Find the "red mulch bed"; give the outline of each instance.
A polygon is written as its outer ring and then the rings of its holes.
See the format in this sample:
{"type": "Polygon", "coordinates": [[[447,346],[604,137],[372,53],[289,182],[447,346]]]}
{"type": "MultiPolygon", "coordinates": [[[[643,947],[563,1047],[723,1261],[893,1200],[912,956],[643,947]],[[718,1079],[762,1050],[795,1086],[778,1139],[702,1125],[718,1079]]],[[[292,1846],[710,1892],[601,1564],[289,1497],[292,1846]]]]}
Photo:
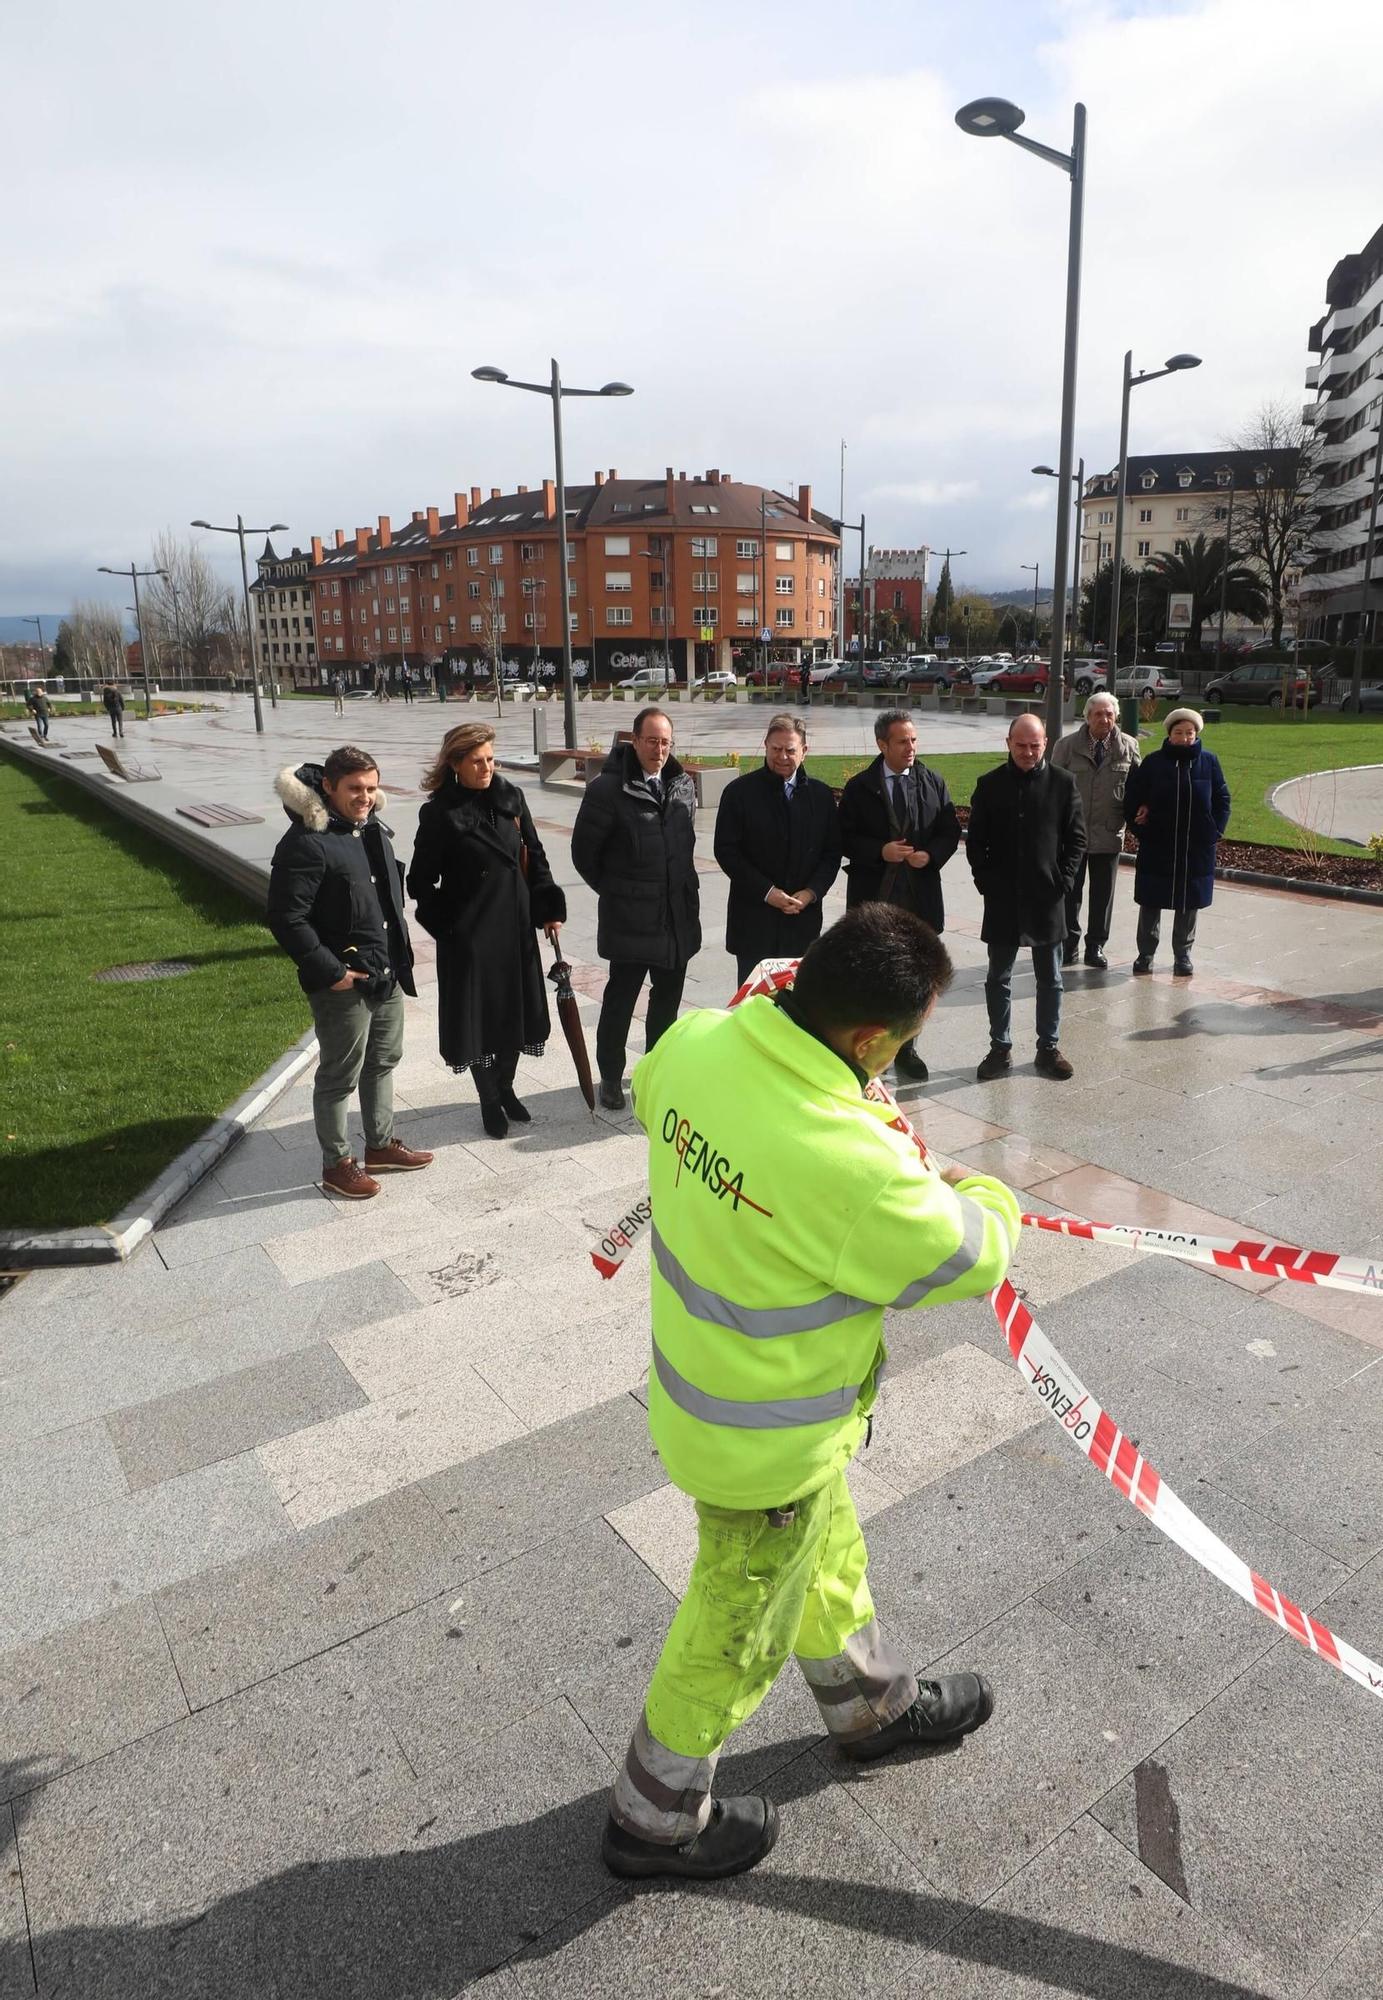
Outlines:
{"type": "MultiPolygon", "coordinates": [[[[1313,857],[1297,850],[1257,843],[1222,840],[1217,849],[1217,866],[1231,870],[1279,877],[1286,881],[1302,881],[1383,892],[1383,867],[1369,855],[1349,856],[1326,854],[1313,857]]],[[[963,827],[968,821],[968,808],[961,806],[956,811],[963,827]]],[[[1125,852],[1136,853],[1136,842],[1126,834],[1125,852]]]]}

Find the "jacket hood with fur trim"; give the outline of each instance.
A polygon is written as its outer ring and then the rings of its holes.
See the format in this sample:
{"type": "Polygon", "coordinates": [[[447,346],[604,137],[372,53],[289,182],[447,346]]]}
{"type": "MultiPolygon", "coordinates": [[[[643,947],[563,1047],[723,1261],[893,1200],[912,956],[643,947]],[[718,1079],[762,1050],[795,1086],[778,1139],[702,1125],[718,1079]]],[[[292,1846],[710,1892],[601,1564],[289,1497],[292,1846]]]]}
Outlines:
{"type": "MultiPolygon", "coordinates": [[[[299,821],[311,831],[326,832],[334,816],[325,796],[323,766],[315,763],[306,763],[297,767],[285,766],[275,779],[274,788],[291,820],[299,821]]],[[[387,808],[387,795],[379,789],[370,818],[377,820],[380,813],[387,808]]]]}

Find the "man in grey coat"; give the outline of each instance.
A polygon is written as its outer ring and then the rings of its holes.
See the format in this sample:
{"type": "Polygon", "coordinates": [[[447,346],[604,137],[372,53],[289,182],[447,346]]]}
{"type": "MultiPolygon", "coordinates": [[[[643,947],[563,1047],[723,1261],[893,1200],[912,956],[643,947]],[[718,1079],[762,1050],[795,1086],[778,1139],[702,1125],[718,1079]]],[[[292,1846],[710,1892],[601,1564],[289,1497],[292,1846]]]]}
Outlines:
{"type": "Polygon", "coordinates": [[[1087,700],[1082,724],[1061,739],[1051,752],[1050,764],[1073,777],[1082,803],[1088,847],[1066,901],[1066,931],[1062,965],[1075,965],[1080,944],[1082,894],[1088,876],[1089,896],[1085,933],[1084,965],[1100,970],[1108,969],[1104,948],[1110,934],[1120,855],[1123,844],[1125,787],[1142,756],[1136,739],[1118,729],[1118,705],[1112,693],[1096,691],[1087,700]]]}

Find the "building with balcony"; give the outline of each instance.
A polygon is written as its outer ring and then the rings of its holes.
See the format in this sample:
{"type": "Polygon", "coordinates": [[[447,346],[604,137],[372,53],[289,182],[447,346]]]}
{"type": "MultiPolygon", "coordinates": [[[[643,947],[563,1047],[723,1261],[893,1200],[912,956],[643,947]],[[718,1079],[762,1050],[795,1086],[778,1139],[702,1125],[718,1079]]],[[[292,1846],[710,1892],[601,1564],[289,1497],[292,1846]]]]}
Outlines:
{"type": "Polygon", "coordinates": [[[257,562],[257,576],[250,589],[254,652],[259,672],[271,667],[277,679],[283,677],[315,683],[319,679],[314,590],[311,575],[313,557],[295,547],[289,556],[278,556],[268,538],[257,562]]]}
{"type": "MultiPolygon", "coordinates": [[[[832,651],[839,539],[834,518],[813,510],[809,486],[792,495],[736,481],[716,468],[691,478],[668,468],[662,479],[623,479],[613,469],[565,491],[572,646],[600,678],[620,671],[633,656],[670,656],[679,675],[748,663],[762,648],[762,631],[774,657],[796,660],[832,651]]],[[[383,515],[374,529],[335,530],[330,544],[314,537],[310,564],[322,670],[386,664],[512,660],[531,672],[561,659],[561,586],[555,485],[548,480],[535,489],[456,492],[451,513],[425,507],[399,530],[383,515]]]]}
{"type": "Polygon", "coordinates": [[[1383,230],[1381,226],[1361,251],[1336,263],[1326,286],[1326,314],[1309,330],[1308,347],[1315,357],[1306,370],[1307,401],[1302,414],[1318,437],[1318,555],[1303,578],[1303,595],[1311,634],[1346,643],[1355,636],[1362,616],[1369,641],[1378,638],[1378,614],[1383,605],[1383,533],[1376,532],[1367,601],[1364,584],[1370,513],[1383,442],[1383,230]]]}

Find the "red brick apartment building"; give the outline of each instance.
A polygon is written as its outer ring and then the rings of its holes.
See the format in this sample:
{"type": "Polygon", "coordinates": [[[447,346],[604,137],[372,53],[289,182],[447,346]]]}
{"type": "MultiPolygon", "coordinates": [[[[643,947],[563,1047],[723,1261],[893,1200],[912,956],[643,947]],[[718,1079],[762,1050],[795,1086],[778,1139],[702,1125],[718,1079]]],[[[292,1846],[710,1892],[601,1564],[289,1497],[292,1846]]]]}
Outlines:
{"type": "MultiPolygon", "coordinates": [[[[678,675],[751,662],[766,628],[775,658],[815,657],[832,651],[839,539],[834,518],[813,510],[809,486],[792,496],[734,480],[716,468],[692,479],[669,468],[662,480],[621,479],[614,469],[566,492],[573,650],[603,679],[632,653],[660,658],[666,637],[678,675]]],[[[546,480],[540,488],[455,494],[450,514],[429,506],[398,528],[384,515],[374,529],[336,530],[329,544],[314,536],[311,551],[315,660],[282,654],[279,670],[299,684],[317,684],[338,667],[357,671],[378,662],[424,665],[503,658],[525,667],[561,658],[561,608],[555,486],[546,480]]]]}

